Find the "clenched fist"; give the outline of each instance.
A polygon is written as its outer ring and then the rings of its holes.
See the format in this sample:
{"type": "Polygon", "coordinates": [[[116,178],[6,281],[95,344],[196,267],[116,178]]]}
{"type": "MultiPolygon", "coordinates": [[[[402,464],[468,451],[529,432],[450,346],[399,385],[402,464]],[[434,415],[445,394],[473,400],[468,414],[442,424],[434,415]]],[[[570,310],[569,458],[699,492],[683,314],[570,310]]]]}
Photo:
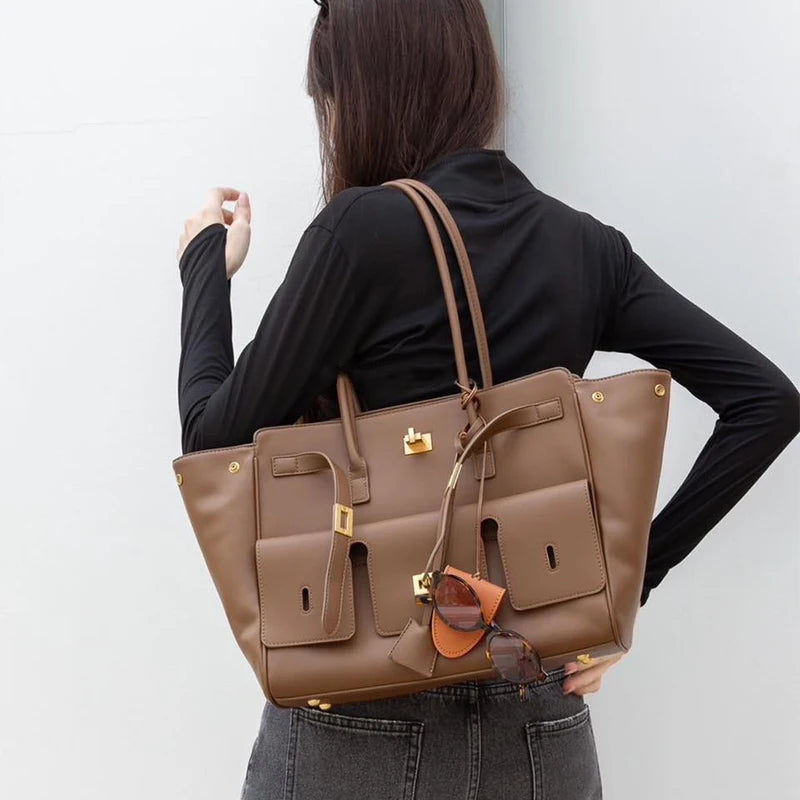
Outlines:
{"type": "Polygon", "coordinates": [[[248,195],[233,188],[225,187],[215,187],[210,190],[206,202],[199,212],[185,221],[183,233],[180,237],[176,255],[179,262],[189,242],[203,229],[214,223],[228,224],[225,253],[227,276],[229,280],[244,262],[250,244],[250,231],[251,209],[248,195]],[[233,211],[223,208],[223,202],[235,199],[236,203],[233,211]]]}

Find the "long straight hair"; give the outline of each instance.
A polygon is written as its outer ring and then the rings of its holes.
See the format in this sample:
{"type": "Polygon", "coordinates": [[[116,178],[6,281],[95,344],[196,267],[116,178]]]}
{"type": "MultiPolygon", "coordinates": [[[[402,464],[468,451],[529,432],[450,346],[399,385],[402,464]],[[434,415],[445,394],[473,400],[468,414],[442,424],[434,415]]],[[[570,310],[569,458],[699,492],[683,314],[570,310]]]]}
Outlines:
{"type": "Polygon", "coordinates": [[[305,88],[312,99],[319,129],[323,195],[326,203],[349,186],[369,186],[400,177],[413,177],[438,157],[461,148],[487,147],[501,122],[505,99],[502,72],[481,0],[329,0],[320,8],[311,34],[305,88]]]}
{"type": "MultiPolygon", "coordinates": [[[[305,87],[313,102],[318,126],[324,203],[351,186],[372,186],[398,177],[414,177],[434,159],[461,148],[485,148],[494,136],[501,121],[505,102],[502,72],[481,0],[328,0],[319,10],[310,40],[305,87]]],[[[337,417],[340,413],[335,392],[331,395],[318,395],[298,422],[313,422],[337,417]]]]}

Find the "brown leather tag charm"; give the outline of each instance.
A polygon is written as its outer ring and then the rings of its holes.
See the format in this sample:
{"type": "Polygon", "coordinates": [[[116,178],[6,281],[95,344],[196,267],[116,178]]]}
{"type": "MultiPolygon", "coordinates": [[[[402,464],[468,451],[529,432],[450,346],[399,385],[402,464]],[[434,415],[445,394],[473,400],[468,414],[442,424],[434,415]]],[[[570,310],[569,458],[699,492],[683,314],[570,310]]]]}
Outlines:
{"type": "Polygon", "coordinates": [[[411,616],[400,636],[387,654],[390,659],[422,675],[429,677],[433,674],[437,657],[437,652],[432,641],[430,625],[423,625],[411,616]]]}
{"type": "MultiPolygon", "coordinates": [[[[440,654],[448,658],[457,658],[464,655],[477,645],[486,631],[482,629],[474,631],[458,631],[446,625],[434,611],[432,623],[432,634],[435,647],[440,654]]],[[[443,572],[455,575],[465,580],[476,592],[480,599],[484,617],[487,623],[492,621],[506,592],[505,587],[498,586],[482,578],[477,578],[473,575],[449,565],[444,568],[443,572]]]]}

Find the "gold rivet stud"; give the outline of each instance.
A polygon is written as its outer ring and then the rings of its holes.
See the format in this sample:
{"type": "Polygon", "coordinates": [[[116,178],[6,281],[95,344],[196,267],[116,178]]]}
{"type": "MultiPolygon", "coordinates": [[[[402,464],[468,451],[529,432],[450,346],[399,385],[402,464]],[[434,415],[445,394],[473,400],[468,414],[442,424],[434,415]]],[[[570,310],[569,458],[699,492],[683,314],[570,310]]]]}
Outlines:
{"type": "Polygon", "coordinates": [[[319,709],[323,710],[327,710],[331,708],[332,704],[327,702],[321,702],[323,703],[319,703],[319,709]]]}
{"type": "Polygon", "coordinates": [[[594,660],[589,654],[579,654],[576,660],[581,663],[587,665],[592,664],[594,660]]]}
{"type": "Polygon", "coordinates": [[[595,402],[599,403],[603,402],[604,398],[603,392],[597,391],[592,394],[592,398],[595,402]]]}
{"type": "Polygon", "coordinates": [[[240,466],[239,462],[235,461],[234,461],[230,463],[228,468],[230,473],[236,473],[240,470],[240,466]]]}
{"type": "Polygon", "coordinates": [[[321,701],[317,698],[312,698],[307,701],[307,705],[314,707],[319,705],[321,701]]]}
{"type": "Polygon", "coordinates": [[[181,473],[177,473],[176,476],[177,483],[180,487],[181,486],[183,482],[183,477],[181,473]]]}
{"type": "Polygon", "coordinates": [[[666,394],[666,390],[665,386],[659,383],[655,385],[654,389],[656,396],[662,397],[666,394]]]}

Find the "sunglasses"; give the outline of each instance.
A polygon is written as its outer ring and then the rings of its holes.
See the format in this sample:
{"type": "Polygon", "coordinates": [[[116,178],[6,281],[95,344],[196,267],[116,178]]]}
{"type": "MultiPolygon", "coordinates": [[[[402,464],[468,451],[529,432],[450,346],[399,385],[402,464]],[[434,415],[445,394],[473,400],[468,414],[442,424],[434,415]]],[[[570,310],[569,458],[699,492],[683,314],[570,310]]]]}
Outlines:
{"type": "Polygon", "coordinates": [[[502,628],[494,621],[486,622],[479,596],[467,582],[458,576],[435,570],[423,579],[421,584],[428,589],[428,595],[420,598],[423,602],[432,602],[436,613],[445,624],[457,631],[465,632],[482,629],[488,632],[486,640],[486,657],[504,679],[519,686],[520,699],[527,697],[530,685],[544,680],[549,674],[543,669],[539,654],[526,638],[514,631],[502,628]]]}
{"type": "Polygon", "coordinates": [[[315,3],[321,8],[325,10],[329,10],[328,4],[328,0],[314,0],[315,3]]]}

